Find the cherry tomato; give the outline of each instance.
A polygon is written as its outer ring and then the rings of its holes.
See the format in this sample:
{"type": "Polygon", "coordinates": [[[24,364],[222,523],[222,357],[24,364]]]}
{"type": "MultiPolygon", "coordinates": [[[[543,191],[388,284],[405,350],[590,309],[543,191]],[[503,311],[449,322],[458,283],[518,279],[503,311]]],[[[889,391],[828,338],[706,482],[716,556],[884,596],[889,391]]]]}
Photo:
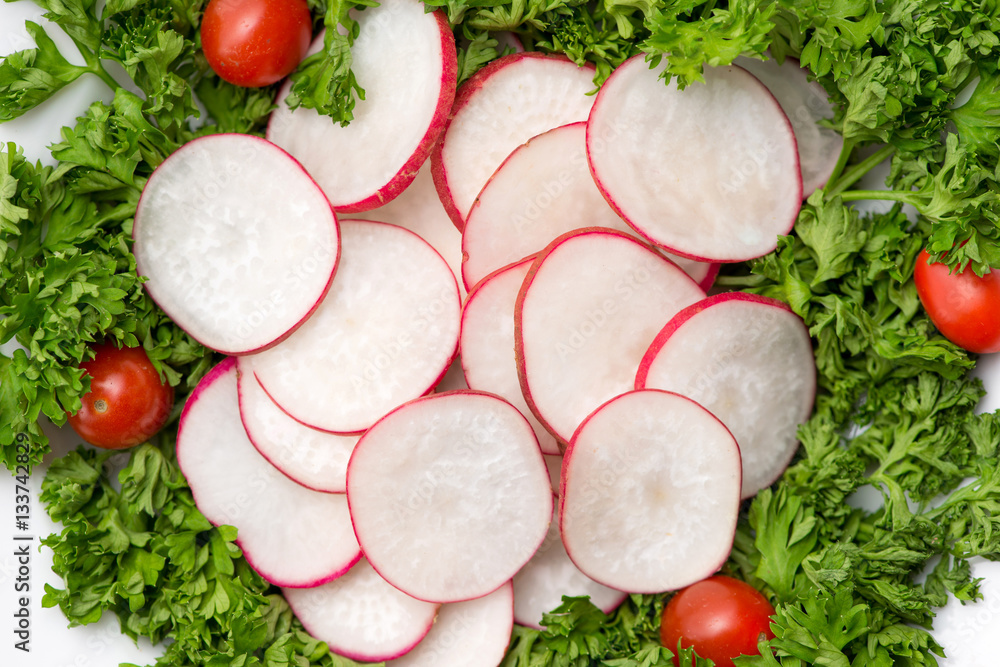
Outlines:
{"type": "Polygon", "coordinates": [[[82,398],[82,408],[74,415],[69,416],[69,423],[79,436],[91,444],[108,449],[121,449],[145,442],[163,427],[171,412],[174,394],[171,385],[162,382],[143,348],[117,348],[112,344],[94,345],[95,358],[80,365],[90,377],[91,391],[82,398]]]}
{"type": "Polygon", "coordinates": [[[951,273],[945,265],[937,263],[928,264],[929,256],[925,249],[918,256],[914,272],[914,282],[923,307],[934,324],[945,337],[966,350],[976,353],[991,353],[1000,351],[1000,274],[995,269],[981,278],[969,269],[962,272],[951,273]]]}
{"type": "Polygon", "coordinates": [[[224,80],[243,87],[261,87],[277,82],[291,73],[306,54],[311,40],[312,20],[306,0],[210,0],[203,17],[201,28],[202,47],[212,69],[224,80]]]}
{"type": "MultiPolygon", "coordinates": [[[[763,595],[747,583],[727,576],[716,575],[681,590],[671,598],[664,610],[661,627],[661,641],[667,648],[676,651],[679,639],[684,648],[692,647],[700,657],[712,659],[718,667],[733,667],[733,658],[741,655],[758,655],[757,643],[762,636],[769,639],[774,637],[770,627],[770,619],[775,610],[763,595]]],[[[675,655],[675,665],[680,665],[679,660],[675,655]]]]}

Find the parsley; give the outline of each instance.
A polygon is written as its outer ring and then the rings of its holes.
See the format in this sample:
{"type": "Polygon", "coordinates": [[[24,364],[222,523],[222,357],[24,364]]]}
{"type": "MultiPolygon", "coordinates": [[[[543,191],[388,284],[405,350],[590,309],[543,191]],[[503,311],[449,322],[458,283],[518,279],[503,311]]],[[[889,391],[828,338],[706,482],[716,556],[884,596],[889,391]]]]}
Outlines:
{"type": "Polygon", "coordinates": [[[63,591],[47,586],[43,606],[59,606],[73,625],[97,622],[106,609],[118,614],[123,633],[133,638],[144,636],[156,643],[171,637],[157,666],[206,665],[352,667],[357,663],[332,655],[324,644],[306,634],[279,592],[250,568],[235,542],[236,530],[230,526],[214,527],[199,513],[173,456],[173,438],[165,433],[155,442],[128,451],[125,467],[118,473],[119,491],[112,482],[116,462],[123,454],[80,448],[52,464],[43,484],[42,500],[52,518],[64,524],[63,532],[42,541],[53,550],[53,570],[67,582],[63,591]]]}
{"type": "Polygon", "coordinates": [[[286,103],[293,109],[303,105],[346,125],[353,119],[353,109],[358,98],[364,99],[364,92],[351,69],[352,59],[350,48],[358,33],[358,24],[351,14],[352,9],[377,5],[373,0],[310,0],[310,7],[322,17],[322,25],[325,30],[322,50],[305,58],[291,78],[292,86],[286,103]]]}
{"type": "Polygon", "coordinates": [[[38,47],[9,55],[0,66],[0,118],[17,117],[79,75],[94,73],[117,88],[112,104],[94,103],[74,128],[63,128],[62,140],[51,149],[60,166],[53,168],[27,162],[13,143],[0,148],[0,343],[14,339],[27,350],[0,359],[0,460],[13,471],[16,436],[24,434],[30,446],[30,465],[38,464],[49,445],[36,421],[43,415],[58,425],[80,407],[80,396],[90,388],[78,365],[89,357],[89,343],[109,339],[128,346],[142,345],[163,376],[183,394],[190,390],[212,363],[212,355],[173,324],[148,298],[136,274],[130,239],[133,215],[142,187],[154,168],[177,147],[201,133],[220,131],[259,132],[272,106],[269,90],[242,90],[218,80],[201,61],[195,41],[201,2],[185,5],[171,2],[109,3],[98,21],[93,3],[82,0],[48,6],[50,17],[69,34],[88,60],[88,68],[67,70],[60,63],[54,71],[66,73],[58,85],[37,74],[38,65],[65,62],[42,28],[30,28],[38,47]],[[117,86],[97,57],[119,63],[133,79],[142,96],[117,86]],[[215,121],[196,131],[189,121],[200,113],[193,101],[196,87],[215,121]]]}

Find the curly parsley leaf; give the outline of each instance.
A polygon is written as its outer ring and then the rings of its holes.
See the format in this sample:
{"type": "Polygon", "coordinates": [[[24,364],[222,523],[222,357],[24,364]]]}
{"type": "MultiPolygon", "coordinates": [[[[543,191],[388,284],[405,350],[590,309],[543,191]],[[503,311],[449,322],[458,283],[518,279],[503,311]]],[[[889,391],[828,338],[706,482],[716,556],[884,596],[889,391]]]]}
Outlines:
{"type": "MultiPolygon", "coordinates": [[[[659,622],[664,606],[663,596],[634,594],[609,615],[604,614],[585,597],[564,597],[561,605],[551,612],[543,615],[541,631],[515,625],[510,648],[501,667],[583,667],[587,665],[602,665],[606,667],[668,667],[674,664],[674,652],[659,642],[659,622]]],[[[677,655],[682,664],[698,667],[707,667],[711,662],[697,656],[692,649],[679,649],[677,655]]]]}
{"type": "Polygon", "coordinates": [[[308,56],[291,76],[292,87],[285,101],[292,110],[301,106],[314,109],[320,114],[329,116],[336,122],[346,126],[353,118],[353,110],[358,99],[364,99],[363,82],[358,82],[351,66],[353,61],[350,48],[358,34],[359,27],[350,10],[378,5],[374,0],[316,0],[312,5],[323,17],[324,37],[322,50],[308,56]]]}
{"type": "Polygon", "coordinates": [[[142,445],[126,453],[104,452],[81,448],[53,463],[43,483],[42,500],[53,519],[63,523],[63,531],[42,541],[53,550],[53,570],[64,578],[64,589],[47,586],[43,606],[59,606],[73,625],[97,622],[106,610],[118,615],[122,632],[133,638],[145,637],[156,643],[172,637],[156,664],[161,667],[177,667],[194,664],[293,665],[311,664],[320,667],[354,667],[356,663],[332,655],[324,644],[306,634],[282,596],[250,568],[235,542],[236,530],[228,526],[213,527],[197,509],[173,457],[173,441],[166,434],[155,444],[142,445]]]}
{"type": "Polygon", "coordinates": [[[650,34],[641,44],[642,49],[648,53],[666,58],[668,62],[662,76],[668,81],[675,76],[680,89],[695,82],[704,82],[703,71],[705,66],[728,66],[740,55],[762,55],[771,41],[770,34],[775,24],[771,21],[777,5],[771,0],[749,0],[745,2],[733,2],[724,8],[717,7],[715,2],[687,1],[673,3],[652,14],[646,21],[650,34]]]}
{"type": "Polygon", "coordinates": [[[70,64],[60,53],[52,40],[40,25],[30,21],[25,23],[29,35],[37,47],[16,52],[7,56],[0,65],[0,121],[6,121],[19,117],[48,99],[57,92],[83,75],[89,73],[104,77],[103,70],[98,67],[78,66],[70,64]]]}

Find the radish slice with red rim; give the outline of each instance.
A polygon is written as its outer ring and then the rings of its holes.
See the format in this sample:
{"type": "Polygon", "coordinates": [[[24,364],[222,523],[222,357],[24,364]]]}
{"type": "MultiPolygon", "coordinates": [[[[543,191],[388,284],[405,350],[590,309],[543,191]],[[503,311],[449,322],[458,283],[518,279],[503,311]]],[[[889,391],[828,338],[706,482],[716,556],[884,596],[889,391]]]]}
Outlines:
{"type": "Polygon", "coordinates": [[[547,471],[530,425],[515,408],[498,397],[478,392],[460,391],[416,399],[392,411],[364,434],[354,451],[348,468],[348,496],[355,532],[371,565],[391,584],[417,598],[435,602],[455,602],[483,596],[505,583],[527,562],[544,539],[552,511],[552,499],[547,471]]]}
{"type": "Polygon", "coordinates": [[[536,257],[519,293],[515,314],[515,342],[522,393],[542,425],[565,443],[584,418],[606,400],[632,388],[640,360],[658,331],[680,310],[702,299],[706,294],[676,265],[636,238],[613,230],[597,228],[574,231],[560,237],[536,257]]]}
{"type": "Polygon", "coordinates": [[[404,656],[387,662],[386,667],[495,667],[503,661],[513,630],[513,600],[512,585],[508,582],[492,593],[480,598],[442,605],[433,628],[415,648],[404,656]]]}
{"type": "MultiPolygon", "coordinates": [[[[598,189],[589,170],[586,155],[586,123],[580,122],[559,127],[536,136],[514,150],[503,162],[479,194],[469,213],[462,235],[462,279],[469,289],[492,272],[537,253],[563,233],[586,227],[607,227],[631,234],[635,233],[607,203],[598,189]]],[[[709,278],[710,264],[672,257],[697,283],[709,278]]]]}
{"type": "Polygon", "coordinates": [[[285,589],[283,593],[296,616],[311,635],[327,643],[334,653],[356,660],[370,662],[390,660],[408,652],[426,636],[434,624],[439,605],[414,599],[385,582],[364,558],[360,560],[351,570],[341,577],[320,587],[304,589],[285,589]]]}
{"type": "Polygon", "coordinates": [[[715,295],[678,313],[656,337],[642,361],[637,374],[636,387],[662,389],[676,392],[697,401],[725,423],[740,445],[743,469],[743,497],[748,498],[775,481],[787,467],[798,446],[797,429],[811,415],[816,388],[816,367],[810,336],[802,320],[780,301],[756,295],[733,292],[715,295]]]}
{"type": "Polygon", "coordinates": [[[276,585],[290,587],[307,587],[320,585],[343,574],[362,556],[352,529],[346,496],[312,491],[288,479],[259,454],[247,437],[240,417],[235,359],[229,358],[212,369],[192,392],[180,417],[176,448],[178,464],[190,487],[198,509],[215,525],[232,525],[238,529],[237,541],[250,565],[267,580],[276,585]]]}
{"type": "Polygon", "coordinates": [[[732,547],[740,505],[740,452],[735,440],[719,419],[689,398],[657,390],[630,391],[609,401],[590,415],[577,431],[564,456],[560,500],[560,530],[567,553],[581,571],[602,584],[627,592],[654,593],[679,589],[711,575],[726,561],[732,547]]]}
{"type": "MultiPolygon", "coordinates": [[[[366,97],[356,103],[353,122],[344,127],[304,106],[290,112],[284,101],[292,84],[286,83],[279,96],[277,109],[272,113],[267,130],[268,139],[285,148],[301,162],[316,179],[337,211],[349,212],[375,208],[397,196],[411,182],[443,130],[456,91],[457,59],[453,35],[442,11],[427,13],[419,0],[383,0],[376,6],[351,14],[358,21],[359,33],[351,48],[351,68],[366,97]]],[[[322,49],[324,35],[320,33],[311,50],[322,49]]]]}
{"type": "Polygon", "coordinates": [[[244,354],[271,347],[300,326],[320,303],[329,286],[338,262],[339,246],[337,220],[322,192],[300,165],[283,150],[265,140],[242,134],[216,134],[186,143],[158,166],[145,185],[136,211],[133,233],[137,272],[146,278],[145,290],[174,322],[206,347],[228,354],[244,354]]]}
{"type": "Polygon", "coordinates": [[[273,465],[292,480],[313,490],[331,493],[345,493],[347,463],[360,436],[334,434],[309,427],[293,419],[271,400],[254,375],[240,373],[239,378],[239,403],[241,417],[249,439],[258,451],[273,465]]]}
{"type": "Polygon", "coordinates": [[[523,567],[513,579],[514,595],[514,618],[518,624],[542,630],[541,620],[544,614],[550,612],[561,604],[563,596],[588,596],[593,604],[607,615],[620,605],[627,598],[627,593],[603,585],[591,579],[577,568],[568,555],[563,544],[559,529],[558,513],[556,513],[544,542],[528,564],[523,567]]]}
{"type": "MultiPolygon", "coordinates": [[[[441,203],[434,186],[428,162],[424,164],[411,184],[396,198],[381,207],[352,215],[353,218],[377,221],[397,225],[413,231],[435,248],[448,263],[457,279],[461,276],[462,254],[462,236],[452,223],[441,203]]],[[[464,285],[459,281],[460,290],[463,298],[466,292],[464,285]]]]}
{"type": "Polygon", "coordinates": [[[558,126],[587,119],[594,97],[587,94],[594,90],[594,69],[589,67],[581,68],[565,57],[527,52],[501,57],[481,69],[458,90],[450,119],[444,134],[431,156],[434,179],[441,201],[455,225],[461,230],[474,200],[495,170],[514,149],[532,137],[558,126]]]}
{"type": "Polygon", "coordinates": [[[416,234],[400,227],[370,221],[342,220],[343,257],[337,279],[315,314],[292,336],[268,351],[241,358],[241,371],[254,373],[269,396],[287,413],[311,427],[338,433],[357,433],[369,427],[391,409],[432,389],[447,369],[457,350],[461,306],[456,279],[442,257],[416,234]]]}
{"type": "Polygon", "coordinates": [[[741,261],[767,254],[776,247],[778,236],[790,232],[801,205],[802,186],[795,138],[790,123],[774,97],[754,76],[737,67],[705,68],[705,83],[695,83],[680,91],[673,80],[668,86],[659,77],[666,63],[652,70],[641,54],[625,62],[609,78],[600,91],[587,124],[588,157],[597,185],[617,212],[643,236],[671,252],[694,259],[721,262],[741,261]]]}
{"type": "Polygon", "coordinates": [[[463,311],[460,344],[464,374],[470,388],[497,394],[519,409],[532,425],[543,454],[558,454],[560,450],[555,438],[546,430],[530,410],[521,391],[514,348],[514,315],[516,299],[532,261],[527,260],[496,272],[478,284],[468,296],[463,311]]]}
{"type": "Polygon", "coordinates": [[[808,70],[802,68],[794,58],[786,58],[780,66],[773,58],[764,61],[740,56],[734,63],[748,71],[761,81],[775,97],[791,123],[796,138],[803,186],[803,198],[808,198],[815,190],[824,186],[834,169],[843,148],[843,136],[834,129],[820,125],[820,121],[833,119],[835,111],[824,88],[818,82],[810,80],[808,70]]]}

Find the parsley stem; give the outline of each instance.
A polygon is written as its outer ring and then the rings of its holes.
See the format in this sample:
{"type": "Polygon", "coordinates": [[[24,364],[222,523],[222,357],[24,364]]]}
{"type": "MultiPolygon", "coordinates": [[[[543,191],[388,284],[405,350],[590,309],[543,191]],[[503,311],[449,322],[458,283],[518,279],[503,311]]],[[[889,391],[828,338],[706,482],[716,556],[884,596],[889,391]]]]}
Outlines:
{"type": "Polygon", "coordinates": [[[96,54],[90,51],[84,46],[77,42],[77,45],[86,63],[88,71],[96,76],[109,86],[112,92],[117,91],[120,85],[107,71],[96,54]]]}
{"type": "Polygon", "coordinates": [[[916,193],[910,192],[887,190],[853,190],[840,193],[842,201],[871,200],[882,200],[895,201],[913,204],[912,196],[916,193]]]}
{"type": "Polygon", "coordinates": [[[121,86],[116,80],[107,73],[103,66],[99,65],[96,68],[89,70],[110,87],[111,91],[114,92],[118,90],[121,86]]]}
{"type": "Polygon", "coordinates": [[[847,169],[832,188],[827,191],[827,197],[831,198],[842,193],[866,174],[873,168],[891,156],[895,150],[894,146],[886,145],[881,148],[860,162],[847,169]]]}
{"type": "Polygon", "coordinates": [[[837,162],[827,181],[827,184],[836,183],[843,171],[854,149],[855,145],[853,141],[845,139],[837,162]]]}
{"type": "Polygon", "coordinates": [[[754,274],[748,275],[735,275],[725,276],[721,275],[716,278],[715,285],[727,287],[749,288],[765,284],[766,280],[765,276],[754,274]]]}

